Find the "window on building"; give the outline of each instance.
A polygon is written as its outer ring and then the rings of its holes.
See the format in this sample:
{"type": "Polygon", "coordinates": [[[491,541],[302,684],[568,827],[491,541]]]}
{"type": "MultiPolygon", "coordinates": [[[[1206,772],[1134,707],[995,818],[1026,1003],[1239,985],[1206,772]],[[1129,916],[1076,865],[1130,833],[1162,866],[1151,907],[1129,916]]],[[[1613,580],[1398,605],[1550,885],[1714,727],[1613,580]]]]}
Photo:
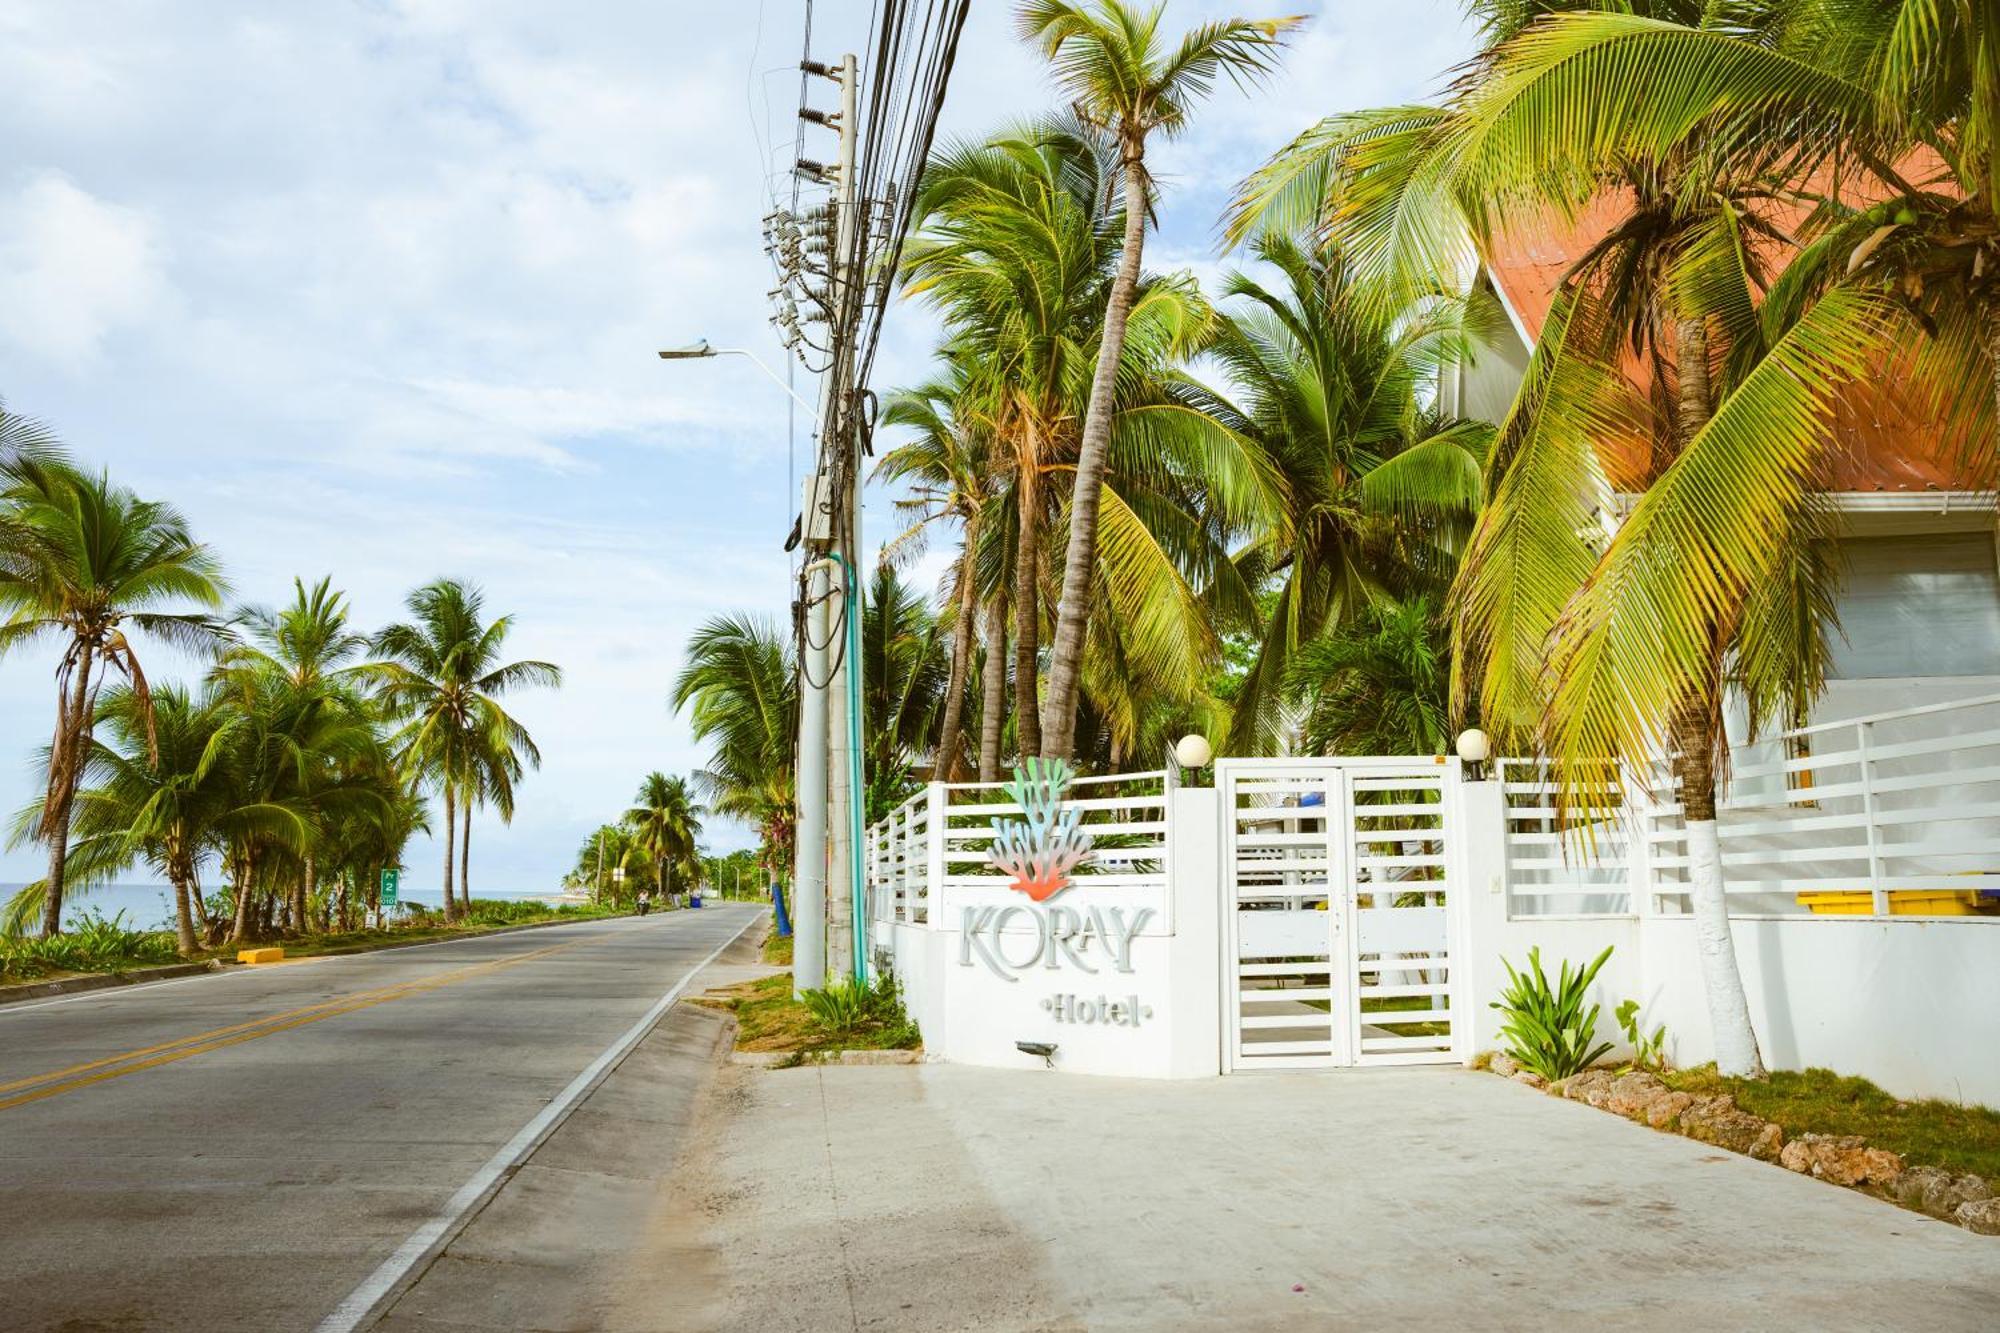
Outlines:
{"type": "Polygon", "coordinates": [[[1846,680],[1881,678],[2000,675],[2000,574],[1993,535],[1976,532],[1913,536],[1852,538],[1840,541],[1846,567],[1838,611],[1846,642],[1835,641],[1829,678],[1846,680]]]}

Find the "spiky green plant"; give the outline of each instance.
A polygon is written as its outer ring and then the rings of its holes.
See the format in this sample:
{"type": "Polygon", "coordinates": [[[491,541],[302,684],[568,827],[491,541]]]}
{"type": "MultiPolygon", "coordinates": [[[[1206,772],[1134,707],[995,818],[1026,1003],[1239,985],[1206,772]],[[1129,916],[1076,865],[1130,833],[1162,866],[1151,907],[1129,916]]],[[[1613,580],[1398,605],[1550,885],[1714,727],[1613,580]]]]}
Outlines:
{"type": "Polygon", "coordinates": [[[1538,946],[1528,950],[1528,971],[1518,972],[1508,960],[1501,959],[1509,975],[1509,986],[1489,1006],[1507,1015],[1499,1033],[1507,1044],[1507,1053],[1526,1068],[1552,1082],[1585,1070],[1612,1047],[1608,1042],[1592,1046],[1600,1005],[1592,1004],[1585,1008],[1589,987],[1614,950],[1608,945],[1590,964],[1577,968],[1565,959],[1553,986],[1542,967],[1538,946]]]}

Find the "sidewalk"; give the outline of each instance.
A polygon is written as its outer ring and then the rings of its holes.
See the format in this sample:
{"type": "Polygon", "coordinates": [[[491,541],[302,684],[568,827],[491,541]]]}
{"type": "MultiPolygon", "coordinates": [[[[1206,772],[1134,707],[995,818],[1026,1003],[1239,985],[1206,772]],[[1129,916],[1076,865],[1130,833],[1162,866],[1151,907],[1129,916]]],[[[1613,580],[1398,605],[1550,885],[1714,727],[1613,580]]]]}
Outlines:
{"type": "Polygon", "coordinates": [[[1361,1070],[1161,1083],[932,1066],[721,1070],[640,1247],[646,1254],[614,1299],[623,1325],[692,1330],[1261,1329],[1410,1326],[1655,1328],[1992,1329],[2000,1315],[2000,1244],[1860,1195],[1478,1075],[1450,1069],[1361,1070]]]}

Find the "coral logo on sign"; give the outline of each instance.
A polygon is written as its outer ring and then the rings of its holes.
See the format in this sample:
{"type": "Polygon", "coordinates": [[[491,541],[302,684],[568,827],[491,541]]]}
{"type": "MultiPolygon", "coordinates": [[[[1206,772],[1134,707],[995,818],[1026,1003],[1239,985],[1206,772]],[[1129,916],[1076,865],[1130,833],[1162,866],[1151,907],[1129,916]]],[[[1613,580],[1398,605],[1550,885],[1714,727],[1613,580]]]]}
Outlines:
{"type": "Polygon", "coordinates": [[[1011,875],[1010,887],[1027,895],[1034,902],[1043,902],[1071,884],[1070,872],[1089,859],[1093,839],[1079,829],[1082,811],[1061,806],[1072,777],[1066,761],[1028,758],[1005,789],[1024,813],[1021,819],[996,819],[993,824],[994,842],[987,855],[990,865],[1011,875]]]}

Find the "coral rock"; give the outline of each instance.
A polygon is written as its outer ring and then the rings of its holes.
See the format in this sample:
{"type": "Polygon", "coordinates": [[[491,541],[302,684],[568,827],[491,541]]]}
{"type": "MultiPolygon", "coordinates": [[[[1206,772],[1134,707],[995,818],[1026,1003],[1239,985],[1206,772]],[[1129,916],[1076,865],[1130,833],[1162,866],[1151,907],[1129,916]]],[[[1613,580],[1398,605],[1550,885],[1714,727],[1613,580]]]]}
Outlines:
{"type": "Polygon", "coordinates": [[[1780,1126],[1738,1109],[1732,1095],[1721,1094],[1696,1099],[1680,1116],[1681,1131],[1689,1137],[1762,1160],[1777,1160],[1784,1142],[1780,1126]]]}
{"type": "Polygon", "coordinates": [[[1566,1099],[1602,1106],[1602,1099],[1614,1076],[1607,1070],[1590,1069],[1573,1075],[1556,1085],[1566,1099]],[[1592,1094],[1596,1094],[1598,1100],[1591,1101],[1592,1094]]]}
{"type": "Polygon", "coordinates": [[[1494,1073],[1502,1077],[1513,1077],[1521,1068],[1518,1062],[1505,1053],[1495,1053],[1489,1061],[1488,1068],[1494,1073]]]}
{"type": "Polygon", "coordinates": [[[1994,1190],[1983,1178],[1972,1174],[1957,1175],[1934,1166],[1917,1166],[1904,1170],[1893,1184],[1892,1193],[1897,1202],[1944,1220],[1955,1220],[1959,1209],[1965,1205],[1994,1199],[1994,1190]]]}
{"type": "Polygon", "coordinates": [[[1955,1212],[1954,1219],[1958,1224],[1977,1233],[1989,1235],[2000,1235],[2000,1199],[1989,1198],[1962,1203],[1955,1212]]]}
{"type": "Polygon", "coordinates": [[[1872,1185],[1891,1186],[1902,1173],[1901,1159],[1895,1154],[1869,1147],[1861,1136],[1840,1136],[1806,1133],[1784,1146],[1779,1161],[1789,1169],[1844,1186],[1872,1185]]]}
{"type": "Polygon", "coordinates": [[[1685,1092],[1668,1091],[1649,1105],[1644,1112],[1646,1121],[1654,1129],[1669,1130],[1674,1128],[1687,1108],[1692,1105],[1694,1098],[1685,1092]]]}
{"type": "Polygon", "coordinates": [[[1618,1115],[1634,1118],[1644,1116],[1653,1104],[1668,1094],[1669,1090],[1657,1076],[1642,1071],[1621,1075],[1610,1085],[1604,1108],[1618,1115]]]}
{"type": "Polygon", "coordinates": [[[1546,1080],[1540,1075],[1528,1070],[1520,1070],[1512,1075],[1513,1080],[1532,1088],[1540,1089],[1546,1087],[1546,1080]]]}

